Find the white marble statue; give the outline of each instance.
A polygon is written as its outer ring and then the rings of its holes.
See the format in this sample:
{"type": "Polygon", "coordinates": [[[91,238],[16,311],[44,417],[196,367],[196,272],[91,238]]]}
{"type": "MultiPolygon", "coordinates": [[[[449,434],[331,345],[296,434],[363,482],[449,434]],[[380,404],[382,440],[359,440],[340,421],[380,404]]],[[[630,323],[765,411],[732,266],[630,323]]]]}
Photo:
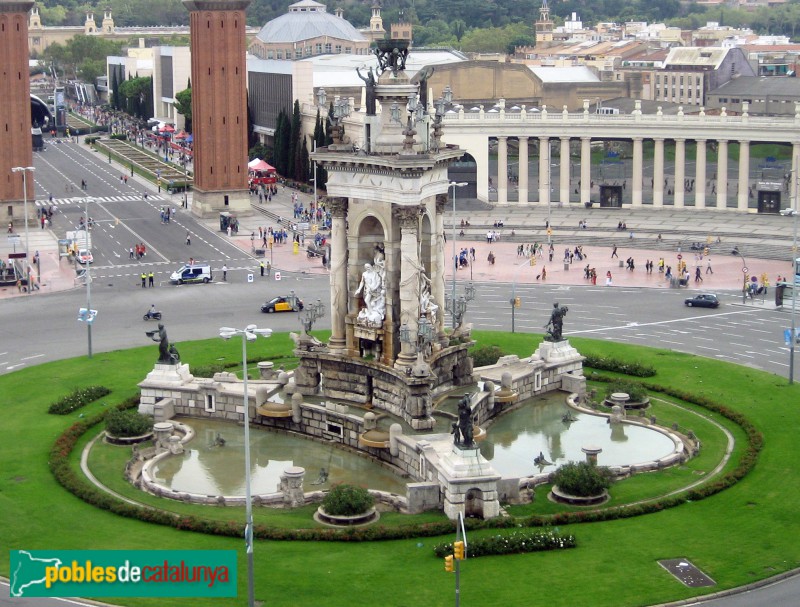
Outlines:
{"type": "Polygon", "coordinates": [[[358,287],[354,294],[356,296],[362,294],[364,301],[366,307],[360,310],[356,321],[378,326],[383,322],[385,315],[385,269],[381,266],[376,268],[368,263],[364,265],[364,270],[358,287]]]}
{"type": "Polygon", "coordinates": [[[420,316],[427,316],[434,329],[436,326],[439,307],[435,302],[431,293],[431,281],[422,269],[419,273],[420,281],[420,316]]]}

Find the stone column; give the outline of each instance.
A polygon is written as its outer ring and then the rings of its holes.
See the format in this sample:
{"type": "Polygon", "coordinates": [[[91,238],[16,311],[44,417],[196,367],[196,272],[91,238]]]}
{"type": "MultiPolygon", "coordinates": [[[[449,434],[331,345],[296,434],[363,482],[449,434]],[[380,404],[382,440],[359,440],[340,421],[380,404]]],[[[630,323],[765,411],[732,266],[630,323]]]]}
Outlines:
{"type": "Polygon", "coordinates": [[[529,201],[528,185],[529,161],[529,154],[528,137],[524,136],[519,136],[519,170],[518,193],[518,205],[528,205],[529,201]]]}
{"type": "Polygon", "coordinates": [[[560,144],[559,172],[560,194],[560,203],[566,206],[570,200],[570,137],[560,137],[560,144]]]}
{"type": "Polygon", "coordinates": [[[580,203],[591,201],[591,137],[581,137],[581,156],[580,165],[581,169],[580,188],[580,203]]]}
{"type": "Polygon", "coordinates": [[[739,156],[737,205],[739,211],[747,211],[749,204],[749,179],[750,157],[750,140],[739,141],[739,156]]]}
{"type": "Polygon", "coordinates": [[[728,140],[719,140],[718,145],[717,176],[716,191],[716,207],[719,209],[725,209],[727,205],[727,191],[728,169],[728,140]]]}
{"type": "MultiPolygon", "coordinates": [[[[417,335],[420,306],[419,270],[420,266],[420,261],[418,257],[418,238],[419,206],[393,208],[393,212],[399,223],[401,231],[400,254],[401,255],[399,292],[400,296],[400,326],[407,325],[413,337],[417,335]]],[[[414,363],[416,355],[413,345],[400,341],[400,352],[395,363],[395,367],[404,367],[414,363]]]]}
{"type": "Polygon", "coordinates": [[[664,140],[661,138],[655,139],[654,154],[653,177],[653,207],[663,207],[665,190],[664,185],[664,140]]]}
{"type": "Polygon", "coordinates": [[[434,227],[435,239],[434,250],[432,256],[431,294],[435,302],[439,307],[436,326],[437,333],[444,333],[446,268],[450,267],[454,270],[454,261],[447,262],[445,253],[444,224],[444,215],[448,199],[448,194],[436,194],[435,209],[436,214],[434,227]]]}
{"type": "Polygon", "coordinates": [[[347,197],[333,197],[328,199],[328,207],[332,213],[330,276],[331,306],[331,337],[329,343],[331,350],[342,353],[346,347],[346,327],[345,319],[348,312],[347,249],[347,238],[346,221],[348,205],[347,197]]]}
{"type": "Polygon", "coordinates": [[[685,173],[685,139],[675,139],[675,189],[674,206],[677,208],[683,208],[685,205],[685,183],[686,178],[685,173]]]}
{"type": "Polygon", "coordinates": [[[696,160],[695,193],[695,208],[705,208],[706,204],[706,177],[707,173],[706,140],[696,140],[696,160]]]}
{"type": "Polygon", "coordinates": [[[539,194],[539,204],[544,205],[550,205],[550,145],[548,137],[539,137],[539,182],[538,186],[539,194]]]}
{"type": "Polygon", "coordinates": [[[498,136],[498,166],[497,185],[498,205],[504,205],[508,204],[508,158],[507,137],[503,136],[498,136]]]}
{"type": "Polygon", "coordinates": [[[643,139],[636,136],[633,140],[633,157],[631,190],[632,194],[632,205],[635,207],[642,207],[642,181],[643,159],[643,139]]]}

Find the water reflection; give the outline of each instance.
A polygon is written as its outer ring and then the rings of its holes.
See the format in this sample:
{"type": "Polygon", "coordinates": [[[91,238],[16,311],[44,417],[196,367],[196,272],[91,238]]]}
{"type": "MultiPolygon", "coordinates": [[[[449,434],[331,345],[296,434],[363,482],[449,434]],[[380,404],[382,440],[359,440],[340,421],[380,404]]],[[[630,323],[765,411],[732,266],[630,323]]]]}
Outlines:
{"type": "MultiPolygon", "coordinates": [[[[580,448],[594,444],[602,449],[597,462],[601,465],[615,466],[649,462],[669,454],[675,449],[672,440],[660,433],[643,427],[607,424],[607,418],[572,412],[573,421],[565,421],[566,406],[563,392],[543,397],[538,397],[505,414],[489,427],[487,439],[480,444],[481,452],[496,472],[505,477],[523,477],[555,469],[567,461],[583,461],[585,457],[580,448]],[[533,460],[541,454],[540,462],[533,460]]],[[[306,468],[305,490],[326,489],[334,484],[344,482],[405,495],[407,481],[369,459],[324,443],[289,435],[253,429],[251,436],[252,487],[255,494],[277,492],[281,473],[291,465],[306,468]],[[319,482],[323,468],[328,472],[327,482],[319,482]]],[[[162,484],[176,491],[209,495],[244,496],[244,464],[243,429],[238,425],[215,420],[185,419],[196,431],[196,438],[188,444],[184,455],[164,459],[155,466],[153,473],[162,484]]]]}
{"type": "Polygon", "coordinates": [[[493,468],[504,477],[524,477],[544,471],[555,470],[558,466],[568,461],[582,461],[586,458],[580,448],[590,445],[596,445],[604,449],[597,460],[600,465],[615,466],[647,462],[667,455],[675,449],[673,441],[661,433],[642,427],[626,425],[609,425],[604,417],[571,412],[576,421],[564,422],[562,418],[566,412],[565,397],[564,393],[556,393],[525,404],[521,407],[502,416],[489,427],[487,440],[480,445],[482,454],[491,462],[493,468]],[[541,453],[550,465],[536,465],[533,459],[541,453]]]}
{"type": "MultiPolygon", "coordinates": [[[[305,490],[330,488],[333,484],[344,482],[405,495],[405,480],[367,459],[332,446],[297,437],[251,428],[251,481],[254,494],[277,492],[281,473],[290,466],[300,466],[306,469],[305,490]],[[313,485],[319,479],[322,467],[328,471],[328,482],[313,485]]],[[[209,495],[244,496],[244,469],[243,428],[235,424],[218,421],[191,418],[180,420],[194,428],[197,437],[187,445],[184,455],[164,459],[155,466],[152,474],[164,485],[178,491],[209,495]],[[225,440],[225,446],[215,446],[217,432],[225,440]]]]}

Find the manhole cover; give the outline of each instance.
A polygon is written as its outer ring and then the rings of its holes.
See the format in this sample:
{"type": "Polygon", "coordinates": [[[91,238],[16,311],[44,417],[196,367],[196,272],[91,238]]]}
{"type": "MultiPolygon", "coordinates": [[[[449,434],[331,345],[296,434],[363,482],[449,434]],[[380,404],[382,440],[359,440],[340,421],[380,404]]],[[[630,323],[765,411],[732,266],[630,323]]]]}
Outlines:
{"type": "Polygon", "coordinates": [[[661,560],[657,562],[679,580],[688,587],[694,588],[701,587],[714,586],[715,582],[686,559],[679,558],[674,559],[661,560]]]}

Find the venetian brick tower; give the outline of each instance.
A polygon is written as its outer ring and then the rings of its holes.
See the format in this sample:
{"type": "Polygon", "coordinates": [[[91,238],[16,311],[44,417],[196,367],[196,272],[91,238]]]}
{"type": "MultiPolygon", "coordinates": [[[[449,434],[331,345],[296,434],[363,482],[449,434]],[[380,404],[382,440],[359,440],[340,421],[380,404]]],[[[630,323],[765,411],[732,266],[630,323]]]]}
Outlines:
{"type": "MultiPolygon", "coordinates": [[[[19,174],[12,173],[11,167],[32,165],[31,111],[28,63],[28,12],[34,4],[32,0],[0,0],[0,97],[3,101],[3,110],[0,115],[0,201],[5,203],[2,215],[15,223],[21,222],[24,215],[23,204],[23,180],[19,174]]],[[[33,180],[31,175],[27,181],[29,201],[33,199],[33,180]]]]}
{"type": "Polygon", "coordinates": [[[220,211],[230,211],[242,215],[249,214],[251,210],[248,192],[247,120],[245,10],[251,0],[184,0],[183,4],[190,13],[192,102],[195,170],[194,180],[193,213],[200,216],[210,216],[220,211]]]}

